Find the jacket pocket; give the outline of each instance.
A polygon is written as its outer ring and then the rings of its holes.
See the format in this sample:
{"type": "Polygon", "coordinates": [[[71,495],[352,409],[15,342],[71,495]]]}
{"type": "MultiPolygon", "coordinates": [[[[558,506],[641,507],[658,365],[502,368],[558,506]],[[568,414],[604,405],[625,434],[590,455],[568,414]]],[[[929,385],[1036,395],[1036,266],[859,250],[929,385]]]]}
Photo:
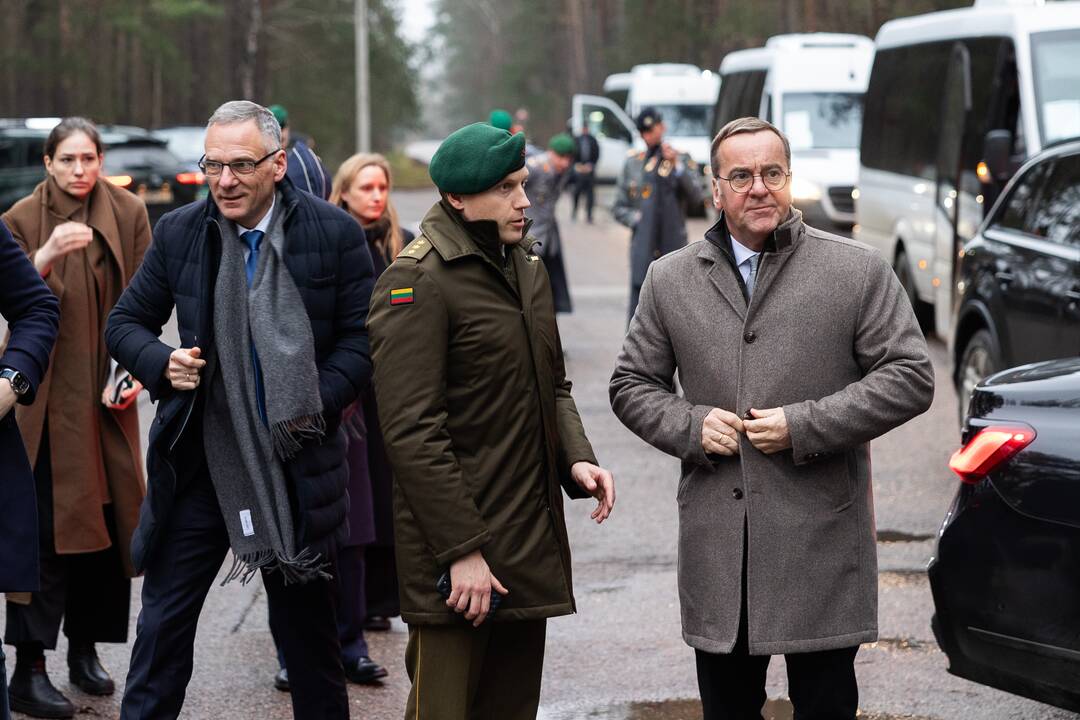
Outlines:
{"type": "Polygon", "coordinates": [[[311,288],[321,288],[326,287],[335,283],[337,279],[337,273],[333,273],[328,275],[319,277],[310,277],[307,284],[311,288]]]}

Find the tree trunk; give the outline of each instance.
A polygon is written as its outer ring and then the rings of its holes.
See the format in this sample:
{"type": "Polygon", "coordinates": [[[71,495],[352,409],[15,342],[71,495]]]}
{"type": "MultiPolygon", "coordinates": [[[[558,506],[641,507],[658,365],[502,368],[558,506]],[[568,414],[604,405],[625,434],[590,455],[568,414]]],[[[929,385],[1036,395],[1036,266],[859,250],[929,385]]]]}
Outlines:
{"type": "Polygon", "coordinates": [[[260,0],[247,0],[247,25],[245,37],[244,53],[240,68],[241,94],[244,99],[254,100],[256,96],[256,90],[255,86],[257,61],[259,53],[259,39],[262,22],[262,10],[260,0]]]}

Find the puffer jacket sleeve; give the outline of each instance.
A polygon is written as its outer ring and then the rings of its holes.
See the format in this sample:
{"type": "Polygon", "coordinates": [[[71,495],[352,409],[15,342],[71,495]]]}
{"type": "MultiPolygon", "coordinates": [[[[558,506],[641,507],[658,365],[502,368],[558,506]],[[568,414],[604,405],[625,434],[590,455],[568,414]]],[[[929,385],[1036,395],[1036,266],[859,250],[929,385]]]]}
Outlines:
{"type": "Polygon", "coordinates": [[[372,371],[367,324],[367,319],[374,277],[373,264],[363,231],[359,224],[348,218],[343,218],[337,225],[339,254],[337,294],[334,321],[335,344],[333,349],[319,365],[320,392],[325,414],[338,415],[370,385],[372,371]]]}
{"type": "Polygon", "coordinates": [[[29,404],[33,402],[37,389],[47,370],[50,356],[59,328],[59,301],[42,280],[39,274],[20,246],[14,241],[4,224],[0,221],[0,275],[4,280],[0,290],[0,312],[9,324],[10,336],[0,358],[0,367],[10,367],[20,372],[30,382],[30,392],[18,399],[21,404],[29,404]]]}
{"type": "Polygon", "coordinates": [[[167,215],[156,225],[156,235],[142,259],[141,265],[109,315],[105,332],[105,339],[109,354],[143,384],[154,402],[174,391],[164,375],[173,349],[159,339],[163,327],[170,317],[175,301],[166,266],[166,248],[169,236],[174,226],[167,215]]]}
{"type": "Polygon", "coordinates": [[[492,537],[468,488],[447,427],[447,356],[450,338],[450,323],[446,302],[436,283],[410,258],[396,261],[376,282],[369,322],[372,336],[376,395],[380,421],[395,479],[414,518],[439,564],[444,566],[487,543],[492,537]],[[391,305],[392,289],[411,290],[411,301],[391,305]]]}

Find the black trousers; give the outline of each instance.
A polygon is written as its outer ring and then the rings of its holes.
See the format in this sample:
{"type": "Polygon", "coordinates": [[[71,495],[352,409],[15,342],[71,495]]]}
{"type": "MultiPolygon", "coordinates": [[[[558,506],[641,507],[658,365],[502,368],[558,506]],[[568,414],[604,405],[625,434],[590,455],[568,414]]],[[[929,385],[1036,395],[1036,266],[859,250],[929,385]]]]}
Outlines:
{"type": "MultiPolygon", "coordinates": [[[[762,720],[761,710],[767,699],[766,676],[771,656],[749,655],[746,586],[746,528],[744,524],[743,588],[737,641],[730,654],[715,654],[696,650],[697,676],[702,703],[704,720],[762,720]]],[[[855,720],[858,704],[858,690],[854,666],[858,646],[814,652],[785,654],[790,696],[794,709],[794,720],[855,720]]]]}
{"type": "Polygon", "coordinates": [[[48,649],[55,649],[62,621],[65,635],[75,641],[127,643],[131,585],[123,570],[112,505],[104,505],[102,509],[112,546],[101,551],[59,555],[55,550],[52,476],[49,439],[47,428],[43,434],[34,473],[37,497],[39,536],[40,591],[32,594],[29,606],[8,602],[6,608],[5,642],[14,645],[37,643],[48,649]]]}
{"type": "MultiPolygon", "coordinates": [[[[159,547],[147,562],[142,593],[143,599],[121,713],[122,720],[174,719],[179,715],[193,668],[193,648],[198,618],[207,593],[229,549],[228,535],[209,475],[203,470],[177,498],[159,547]]],[[[273,631],[280,643],[289,670],[294,719],[342,720],[349,717],[346,683],[339,648],[332,584],[326,580],[285,586],[279,573],[263,572],[263,580],[272,614],[273,631]]]]}
{"type": "Polygon", "coordinates": [[[592,221],[595,194],[594,190],[595,180],[595,173],[577,173],[575,177],[573,196],[573,203],[572,218],[576,218],[579,201],[579,199],[583,194],[585,198],[586,217],[588,221],[592,221]]]}
{"type": "Polygon", "coordinates": [[[394,545],[370,545],[365,547],[365,567],[366,611],[368,616],[395,617],[400,615],[400,605],[394,545]]]}

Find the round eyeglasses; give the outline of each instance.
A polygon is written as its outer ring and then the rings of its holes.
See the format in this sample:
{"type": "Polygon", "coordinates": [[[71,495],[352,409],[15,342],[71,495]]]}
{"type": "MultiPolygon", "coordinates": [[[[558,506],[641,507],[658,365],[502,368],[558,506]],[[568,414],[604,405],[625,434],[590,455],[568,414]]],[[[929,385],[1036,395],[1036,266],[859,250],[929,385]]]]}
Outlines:
{"type": "Polygon", "coordinates": [[[778,168],[770,168],[759,174],[753,174],[745,170],[734,171],[729,177],[716,176],[718,180],[726,180],[734,192],[742,194],[748,193],[751,189],[755,178],[761,178],[763,185],[770,191],[778,191],[784,188],[791,173],[778,168]]]}
{"type": "Polygon", "coordinates": [[[208,160],[203,156],[199,161],[198,166],[203,173],[208,176],[216,176],[220,175],[225,167],[229,167],[230,171],[235,175],[249,175],[254,173],[257,166],[274,155],[281,150],[279,149],[271,152],[257,160],[242,160],[227,162],[208,160]]]}

